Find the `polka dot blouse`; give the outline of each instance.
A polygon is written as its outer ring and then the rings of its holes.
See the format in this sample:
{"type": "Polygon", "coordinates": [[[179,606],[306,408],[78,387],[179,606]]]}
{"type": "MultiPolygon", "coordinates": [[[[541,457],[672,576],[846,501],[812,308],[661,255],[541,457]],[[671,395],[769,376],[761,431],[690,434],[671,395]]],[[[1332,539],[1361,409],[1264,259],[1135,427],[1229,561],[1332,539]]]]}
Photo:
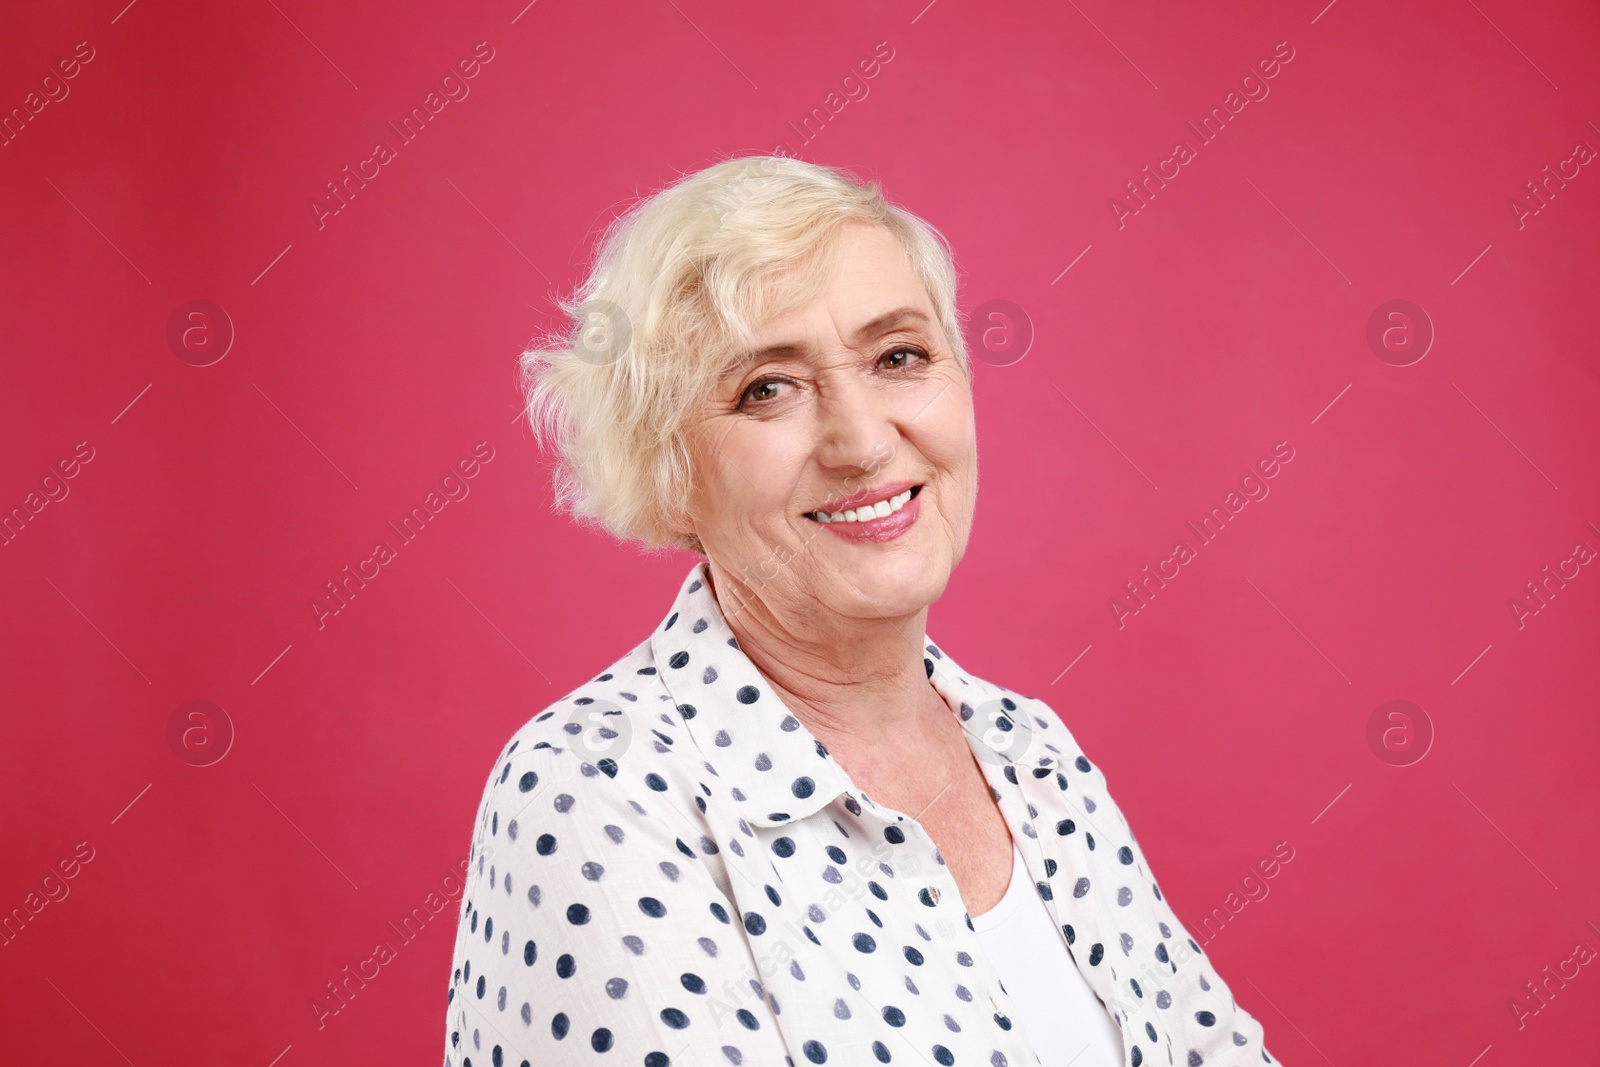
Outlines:
{"type": "MultiPolygon", "coordinates": [[[[535,716],[516,733],[492,767],[476,823],[449,984],[445,1044],[446,1067],[537,1067],[589,1063],[650,1067],[765,1067],[891,1063],[1002,1067],[1040,1064],[935,844],[913,817],[871,799],[788,709],[741,650],[706,584],[705,562],[697,562],[653,635],[603,673],[535,716]]],[[[1081,973],[1121,1029],[1127,1065],[1242,1067],[1271,1062],[1260,1023],[1241,1007],[1167,904],[1102,776],[1048,705],[972,676],[925,639],[927,678],[959,718],[1036,889],[1081,973]]]]}

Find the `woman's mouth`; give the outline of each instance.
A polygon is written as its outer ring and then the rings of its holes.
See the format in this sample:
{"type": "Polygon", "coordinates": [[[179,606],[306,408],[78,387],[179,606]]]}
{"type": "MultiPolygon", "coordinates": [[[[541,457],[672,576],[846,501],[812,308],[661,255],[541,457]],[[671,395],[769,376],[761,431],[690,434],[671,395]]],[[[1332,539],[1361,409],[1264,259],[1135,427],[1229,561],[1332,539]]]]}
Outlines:
{"type": "Polygon", "coordinates": [[[866,523],[889,516],[901,510],[920,493],[922,486],[916,485],[899,493],[880,500],[865,502],[858,507],[830,513],[818,511],[807,513],[806,517],[825,524],[844,523],[866,523]]]}
{"type": "Polygon", "coordinates": [[[876,544],[891,541],[901,536],[915,525],[920,515],[921,506],[920,493],[923,486],[915,485],[891,496],[863,503],[857,507],[834,513],[810,512],[805,516],[842,540],[857,544],[876,544]]]}

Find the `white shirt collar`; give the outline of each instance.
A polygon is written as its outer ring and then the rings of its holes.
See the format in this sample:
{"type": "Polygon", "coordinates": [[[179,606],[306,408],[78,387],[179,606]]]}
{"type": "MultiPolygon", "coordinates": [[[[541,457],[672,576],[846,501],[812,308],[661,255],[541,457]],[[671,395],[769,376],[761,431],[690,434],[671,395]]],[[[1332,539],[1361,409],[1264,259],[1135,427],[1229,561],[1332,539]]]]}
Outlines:
{"type": "MultiPolygon", "coordinates": [[[[749,803],[748,822],[770,827],[806,817],[846,794],[846,805],[872,800],[855,787],[846,771],[799,719],[792,714],[739,645],[706,581],[708,564],[701,560],[690,570],[669,613],[649,640],[655,669],[702,751],[725,750],[731,758],[720,763],[724,784],[749,803]]],[[[994,789],[996,773],[1015,784],[1020,771],[1041,778],[1052,774],[1061,754],[1038,739],[1015,694],[969,674],[924,634],[924,663],[931,684],[962,721],[967,740],[994,789]]]]}

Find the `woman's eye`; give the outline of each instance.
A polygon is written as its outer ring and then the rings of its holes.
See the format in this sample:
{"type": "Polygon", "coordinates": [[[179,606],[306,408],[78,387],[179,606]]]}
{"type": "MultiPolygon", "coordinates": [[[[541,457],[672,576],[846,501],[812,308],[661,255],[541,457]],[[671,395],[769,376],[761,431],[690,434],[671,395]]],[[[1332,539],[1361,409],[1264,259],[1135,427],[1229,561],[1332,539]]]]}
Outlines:
{"type": "Polygon", "coordinates": [[[746,389],[742,397],[742,401],[750,401],[761,402],[773,399],[773,393],[770,391],[785,383],[776,379],[765,379],[754,383],[746,389]]]}
{"type": "Polygon", "coordinates": [[[905,361],[894,364],[893,369],[899,369],[907,365],[910,360],[917,358],[925,358],[925,354],[919,348],[901,346],[884,353],[883,359],[893,359],[897,357],[905,357],[905,361]]]}

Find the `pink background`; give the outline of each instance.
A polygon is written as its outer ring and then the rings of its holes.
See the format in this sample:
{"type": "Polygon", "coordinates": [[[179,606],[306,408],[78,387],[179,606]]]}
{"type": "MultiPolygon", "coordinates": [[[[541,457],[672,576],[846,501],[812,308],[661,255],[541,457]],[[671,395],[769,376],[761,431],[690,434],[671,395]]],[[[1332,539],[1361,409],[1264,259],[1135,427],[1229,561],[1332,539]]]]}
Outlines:
{"type": "Polygon", "coordinates": [[[983,471],[974,539],[928,629],[968,670],[1051,703],[1107,775],[1178,914],[1201,938],[1209,909],[1225,908],[1206,948],[1283,1063],[1509,1065],[1592,1057],[1600,1006],[1600,916],[1599,567],[1568,559],[1600,548],[1599,164],[1566,161],[1600,147],[1600,12],[1586,3],[1264,4],[877,2],[760,6],[729,2],[186,5],[110,2],[8,7],[0,34],[0,108],[25,110],[4,133],[0,508],[23,508],[0,545],[3,853],[0,914],[24,909],[0,944],[6,1062],[259,1065],[439,1061],[455,902],[408,943],[387,925],[454,883],[493,757],[516,727],[643,638],[662,617],[693,557],[649,560],[551,514],[548,469],[518,418],[515,355],[553,322],[551,296],[579,280],[595,233],[633,197],[725,156],[774,150],[856,169],[948,234],[963,270],[962,308],[1009,300],[1032,347],[975,360],[983,471]],[[321,627],[311,603],[443,480],[468,489],[321,627]],[[1367,341],[1368,319],[1388,300],[1412,301],[1436,333],[1423,359],[1399,367],[1367,341]],[[1281,441],[1294,455],[1204,548],[1188,530],[1281,441]],[[1293,55],[1208,145],[1190,130],[1282,41],[1293,55]],[[481,43],[489,56],[411,144],[389,129],[481,43]],[[1183,537],[1198,554],[1121,625],[1110,603],[1183,537]],[[1109,202],[1184,138],[1196,155],[1120,224],[1109,202]],[[335,213],[311,204],[383,136],[400,147],[335,213]],[[397,954],[335,1014],[312,1005],[382,940],[397,954]],[[236,336],[217,362],[218,312],[174,347],[168,320],[195,299],[220,307],[236,336]],[[1369,743],[1373,713],[1392,699],[1415,704],[1409,728],[1369,743]],[[221,708],[176,743],[168,724],[195,699],[221,708]],[[840,83],[882,41],[893,55],[868,79],[840,83]],[[1264,883],[1247,876],[1282,841],[1294,856],[1264,883]],[[1525,589],[1548,568],[1573,575],[1539,604],[1525,589]],[[794,127],[817,106],[829,117],[804,141],[794,127]],[[88,41],[72,79],[44,80],[88,41]],[[447,481],[484,441],[474,478],[447,481]]]}

